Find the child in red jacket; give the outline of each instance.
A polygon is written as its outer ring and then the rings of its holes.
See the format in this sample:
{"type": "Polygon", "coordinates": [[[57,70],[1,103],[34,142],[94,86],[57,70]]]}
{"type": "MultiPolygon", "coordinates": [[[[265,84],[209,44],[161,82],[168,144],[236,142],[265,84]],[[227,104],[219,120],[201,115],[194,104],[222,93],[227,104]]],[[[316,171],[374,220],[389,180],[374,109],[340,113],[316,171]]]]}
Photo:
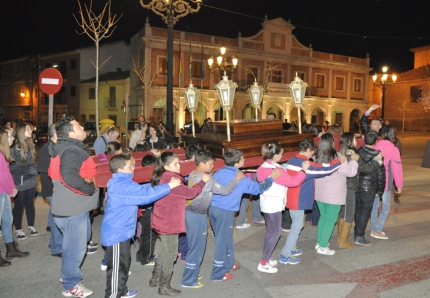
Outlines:
{"type": "Polygon", "coordinates": [[[149,284],[152,287],[159,286],[158,294],[165,295],[178,295],[181,291],[171,288],[170,283],[173,273],[173,264],[177,256],[178,240],[178,234],[185,232],[185,207],[186,201],[195,198],[202,190],[205,184],[211,177],[206,174],[202,174],[202,180],[190,188],[185,184],[185,180],[180,174],[180,164],[178,156],[172,152],[163,152],[157,160],[151,182],[152,187],[169,181],[173,177],[181,179],[182,185],[174,189],[166,196],[155,203],[152,218],[151,227],[160,235],[162,247],[154,266],[153,274],[149,284]]]}

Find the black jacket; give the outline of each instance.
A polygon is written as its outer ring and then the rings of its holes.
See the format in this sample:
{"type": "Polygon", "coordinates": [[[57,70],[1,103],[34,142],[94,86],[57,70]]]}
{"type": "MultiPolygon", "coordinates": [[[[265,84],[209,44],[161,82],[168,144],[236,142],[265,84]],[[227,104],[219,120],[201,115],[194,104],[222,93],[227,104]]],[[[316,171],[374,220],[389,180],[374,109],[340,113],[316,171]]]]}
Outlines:
{"type": "Polygon", "coordinates": [[[43,145],[39,152],[37,168],[38,173],[39,172],[42,189],[41,193],[43,197],[52,197],[53,189],[53,184],[51,179],[48,175],[48,170],[50,163],[50,159],[51,157],[49,153],[49,145],[53,142],[49,141],[43,145]]]}
{"type": "MultiPolygon", "coordinates": [[[[377,170],[370,173],[359,172],[359,176],[358,189],[371,191],[375,191],[379,196],[381,198],[385,188],[385,167],[383,163],[379,166],[378,166],[377,170]]],[[[373,160],[379,153],[380,151],[365,146],[361,146],[357,151],[357,152],[364,163],[370,164],[373,160]]]]}
{"type": "Polygon", "coordinates": [[[11,155],[15,161],[10,164],[10,171],[12,175],[15,184],[18,191],[22,191],[36,187],[38,183],[37,178],[38,175],[37,170],[37,165],[35,161],[34,162],[32,156],[29,150],[26,154],[26,160],[21,159],[20,149],[17,145],[11,148],[11,155]]]}
{"type": "MultiPolygon", "coordinates": [[[[356,176],[352,177],[347,177],[347,189],[351,190],[355,192],[358,190],[359,176],[359,172],[361,172],[364,174],[370,174],[375,171],[377,170],[380,165],[377,160],[372,160],[368,163],[364,162],[361,158],[357,160],[358,166],[358,171],[356,176]]],[[[347,150],[346,155],[348,162],[352,159],[350,157],[353,152],[353,150],[347,150]]]]}
{"type": "MultiPolygon", "coordinates": [[[[363,136],[370,128],[369,127],[369,117],[367,116],[363,113],[363,114],[360,120],[360,125],[363,136]]],[[[381,136],[382,130],[382,126],[381,129],[377,132],[378,136],[381,136]]]]}

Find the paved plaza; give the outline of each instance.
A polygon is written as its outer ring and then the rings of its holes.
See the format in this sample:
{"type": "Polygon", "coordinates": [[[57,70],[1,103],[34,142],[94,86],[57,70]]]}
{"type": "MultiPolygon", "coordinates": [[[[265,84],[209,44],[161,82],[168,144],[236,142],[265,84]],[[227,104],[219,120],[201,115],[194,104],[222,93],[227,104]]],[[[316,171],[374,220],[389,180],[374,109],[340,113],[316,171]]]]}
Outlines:
{"type": "MultiPolygon", "coordinates": [[[[235,259],[242,267],[233,273],[234,277],[231,281],[215,283],[209,280],[213,257],[214,238],[209,232],[206,255],[202,265],[202,270],[204,287],[199,289],[186,289],[179,286],[185,264],[180,262],[175,265],[172,286],[182,290],[182,297],[214,298],[235,297],[259,298],[270,297],[393,297],[430,297],[430,168],[422,168],[421,164],[426,143],[430,138],[430,134],[407,133],[401,140],[403,148],[404,186],[399,206],[392,201],[390,213],[384,230],[390,239],[382,240],[371,238],[367,230],[366,237],[373,242],[370,246],[351,249],[339,249],[336,243],[336,230],[330,240],[330,248],[336,250],[335,256],[324,256],[315,254],[316,230],[307,223],[299,238],[298,247],[304,250],[299,265],[278,265],[279,271],[275,274],[266,274],[258,271],[257,266],[262,254],[262,245],[266,227],[253,224],[247,229],[234,231],[234,236],[236,252],[235,259]]],[[[36,227],[40,236],[30,237],[27,233],[27,239],[19,242],[21,250],[30,252],[30,256],[22,259],[14,259],[11,266],[0,268],[0,297],[32,298],[45,297],[61,297],[62,286],[59,282],[61,262],[60,258],[51,256],[48,246],[50,233],[46,232],[48,204],[39,196],[36,200],[36,227]]],[[[93,297],[103,297],[106,283],[106,273],[100,270],[103,251],[99,245],[99,252],[87,256],[82,266],[83,284],[94,291],[93,297]]],[[[132,247],[131,274],[128,281],[129,288],[138,290],[138,297],[158,297],[157,288],[151,288],[147,285],[151,276],[152,267],[139,265],[135,260],[138,243],[132,247]]],[[[99,243],[101,216],[95,218],[93,226],[93,241],[99,243]]],[[[273,254],[274,258],[278,259],[288,233],[282,232],[281,238],[273,254]]],[[[252,222],[250,207],[248,213],[248,222],[252,222]]],[[[5,249],[2,243],[1,252],[5,257],[5,249]]],[[[23,230],[28,227],[24,217],[23,230]]],[[[158,241],[155,250],[159,250],[158,241]]]]}

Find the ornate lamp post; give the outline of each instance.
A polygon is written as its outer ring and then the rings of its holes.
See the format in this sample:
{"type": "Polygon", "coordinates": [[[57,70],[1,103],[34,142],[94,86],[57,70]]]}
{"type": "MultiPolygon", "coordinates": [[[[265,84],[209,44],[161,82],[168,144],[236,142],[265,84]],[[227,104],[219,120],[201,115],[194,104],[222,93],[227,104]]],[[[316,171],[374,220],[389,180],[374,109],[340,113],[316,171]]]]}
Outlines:
{"type": "Polygon", "coordinates": [[[166,114],[167,118],[166,125],[166,129],[172,134],[174,130],[173,125],[173,27],[178,19],[187,15],[190,13],[196,13],[199,11],[202,0],[140,0],[141,6],[147,9],[150,9],[164,20],[168,27],[167,50],[167,85],[166,108],[166,114]],[[191,4],[195,4],[195,7],[192,7],[191,4]]]}
{"type": "Polygon", "coordinates": [[[193,86],[192,82],[190,82],[189,86],[184,92],[184,96],[185,96],[188,109],[191,113],[192,117],[192,132],[194,138],[195,136],[194,113],[196,111],[200,95],[200,90],[199,90],[193,86]]]}
{"type": "Polygon", "coordinates": [[[301,128],[301,107],[304,101],[305,92],[306,92],[307,83],[303,81],[298,77],[298,76],[296,71],[296,75],[294,81],[290,83],[289,88],[290,93],[294,103],[298,111],[298,120],[299,134],[301,134],[302,133],[301,128]]]}
{"type": "Polygon", "coordinates": [[[254,84],[247,90],[249,91],[247,91],[250,97],[252,103],[255,109],[255,119],[258,120],[258,108],[260,105],[262,100],[264,89],[263,87],[258,85],[257,81],[255,80],[254,84]]]}
{"type": "Polygon", "coordinates": [[[230,134],[229,118],[229,114],[228,112],[232,109],[233,105],[235,92],[238,85],[234,82],[231,81],[233,80],[228,80],[228,75],[227,77],[225,70],[221,81],[216,85],[215,85],[217,92],[221,105],[226,112],[226,119],[227,137],[227,141],[229,142],[231,141],[230,134]]]}
{"type": "Polygon", "coordinates": [[[214,59],[212,56],[208,59],[208,63],[210,70],[212,73],[216,73],[220,75],[224,72],[224,76],[228,70],[231,74],[235,72],[238,62],[238,60],[235,55],[233,55],[231,65],[227,60],[225,56],[226,50],[226,49],[223,45],[220,49],[220,53],[218,55],[216,59],[217,61],[217,66],[213,70],[212,67],[214,63],[214,59]]]}
{"type": "Polygon", "coordinates": [[[382,104],[381,115],[382,119],[384,119],[385,101],[385,92],[388,88],[393,87],[395,83],[397,78],[397,75],[393,73],[391,76],[391,80],[389,83],[388,78],[389,75],[386,73],[388,69],[389,68],[385,66],[381,68],[383,73],[379,75],[380,80],[377,82],[378,78],[378,74],[375,73],[373,76],[374,85],[382,90],[382,104]]]}

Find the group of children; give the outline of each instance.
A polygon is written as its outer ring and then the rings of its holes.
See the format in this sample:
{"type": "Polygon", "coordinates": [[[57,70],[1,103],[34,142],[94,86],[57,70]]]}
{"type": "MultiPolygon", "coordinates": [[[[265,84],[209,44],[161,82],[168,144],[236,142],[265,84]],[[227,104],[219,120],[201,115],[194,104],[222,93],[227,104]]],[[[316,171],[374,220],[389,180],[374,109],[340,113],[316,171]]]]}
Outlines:
{"type": "MultiPolygon", "coordinates": [[[[342,207],[346,203],[343,214],[351,214],[350,209],[353,203],[346,198],[354,196],[356,225],[354,232],[356,244],[365,244],[364,231],[370,216],[376,192],[382,197],[385,187],[384,167],[381,156],[373,147],[378,137],[371,130],[364,136],[365,146],[355,151],[354,141],[349,140],[349,135],[340,143],[350,147],[338,153],[334,150],[334,138],[330,133],[322,134],[318,148],[311,138],[300,142],[297,154],[284,165],[279,164],[284,151],[277,142],[262,145],[263,164],[257,169],[257,183],[246,177],[241,171],[245,161],[243,151],[235,149],[226,150],[224,157],[226,166],[212,174],[215,158],[209,150],[197,150],[194,155],[195,169],[186,179],[180,175],[181,162],[175,153],[165,151],[156,159],[151,185],[140,185],[132,180],[134,169],[134,160],[128,153],[121,153],[111,158],[109,166],[114,175],[107,185],[107,201],[101,229],[101,241],[108,251],[106,297],[135,297],[137,292],[126,287],[130,263],[130,239],[135,235],[137,206],[154,203],[151,216],[144,223],[149,235],[149,220],[151,229],[160,235],[161,249],[156,259],[149,286],[158,288],[158,294],[174,296],[182,292],[170,286],[173,273],[173,266],[178,254],[178,236],[185,232],[188,245],[181,285],[186,288],[202,288],[200,269],[206,247],[208,224],[208,215],[215,237],[214,261],[210,279],[215,282],[233,279],[231,272],[241,267],[234,263],[234,251],[233,232],[235,212],[239,210],[241,198],[244,193],[255,195],[261,194],[260,203],[267,227],[263,245],[263,255],[257,267],[260,272],[275,273],[278,260],[270,258],[280,237],[282,212],[285,208],[289,209],[293,224],[279,259],[280,264],[297,264],[303,251],[296,247],[299,234],[303,226],[304,211],[311,209],[315,199],[321,213],[318,229],[316,252],[323,255],[334,255],[334,251],[329,248],[328,243],[342,207]],[[347,179],[355,179],[355,188],[350,194],[347,179]]],[[[348,232],[341,234],[347,239],[352,220],[350,215],[344,230],[348,232]]],[[[148,252],[145,261],[153,257],[153,238],[148,252]]]]}

